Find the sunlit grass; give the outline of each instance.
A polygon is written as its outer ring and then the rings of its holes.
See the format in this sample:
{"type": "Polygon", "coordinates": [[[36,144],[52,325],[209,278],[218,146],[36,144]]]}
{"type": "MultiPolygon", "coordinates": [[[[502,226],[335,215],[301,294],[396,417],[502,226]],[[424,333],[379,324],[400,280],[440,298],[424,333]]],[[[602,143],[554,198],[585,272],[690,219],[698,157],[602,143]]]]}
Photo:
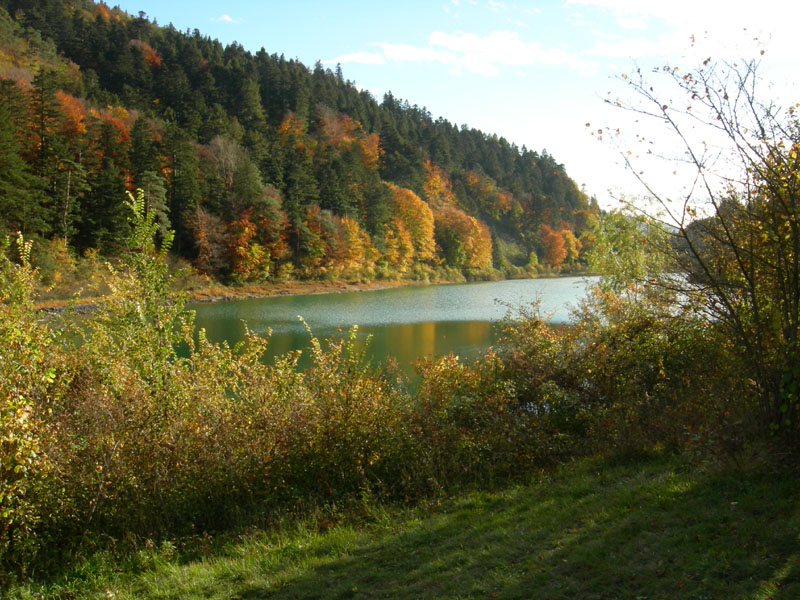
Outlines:
{"type": "Polygon", "coordinates": [[[612,463],[597,459],[568,464],[550,478],[496,492],[475,492],[406,509],[369,506],[353,517],[319,517],[283,525],[271,533],[253,533],[224,542],[214,539],[206,553],[187,562],[171,544],[156,546],[127,561],[94,560],[65,581],[40,590],[29,587],[16,594],[29,599],[39,590],[44,597],[153,599],[246,598],[719,598],[787,599],[800,597],[800,481],[786,473],[769,474],[757,469],[732,472],[705,472],[676,459],[660,458],[628,463],[612,463]]]}

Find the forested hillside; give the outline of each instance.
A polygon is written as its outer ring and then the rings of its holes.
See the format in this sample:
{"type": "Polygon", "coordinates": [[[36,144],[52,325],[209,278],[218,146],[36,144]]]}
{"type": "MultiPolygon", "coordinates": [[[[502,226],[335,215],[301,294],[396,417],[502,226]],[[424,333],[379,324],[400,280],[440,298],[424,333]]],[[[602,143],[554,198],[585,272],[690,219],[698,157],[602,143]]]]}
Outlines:
{"type": "Polygon", "coordinates": [[[426,278],[443,273],[480,276],[576,266],[592,237],[585,231],[597,210],[552,156],[512,145],[505,139],[449,122],[387,94],[380,102],[319,62],[313,68],[263,49],[253,54],[236,43],[226,46],[197,30],[182,32],[89,0],[0,0],[0,234],[19,231],[40,241],[40,255],[117,253],[130,231],[124,191],[143,188],[147,205],[162,226],[176,230],[174,250],[203,274],[234,282],[292,277],[337,279],[426,278]]]}

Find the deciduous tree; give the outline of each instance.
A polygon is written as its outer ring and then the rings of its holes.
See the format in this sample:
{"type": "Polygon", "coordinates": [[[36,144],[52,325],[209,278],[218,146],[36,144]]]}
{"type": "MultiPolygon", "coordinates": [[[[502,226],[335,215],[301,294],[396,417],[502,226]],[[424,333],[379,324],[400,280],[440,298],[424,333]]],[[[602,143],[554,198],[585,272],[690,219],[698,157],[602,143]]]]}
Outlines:
{"type": "Polygon", "coordinates": [[[659,140],[662,146],[677,143],[680,164],[690,164],[694,183],[683,192],[669,193],[647,177],[649,172],[636,164],[636,155],[624,150],[622,154],[655,203],[648,208],[636,207],[665,224],[672,233],[673,259],[682,276],[667,274],[660,279],[663,286],[678,289],[685,308],[705,316],[711,323],[725,328],[735,348],[748,364],[765,425],[796,437],[800,434],[800,356],[797,349],[800,330],[800,129],[794,105],[784,110],[764,95],[756,61],[716,62],[709,59],[690,72],[667,66],[650,77],[637,70],[626,78],[633,92],[633,99],[616,103],[658,124],[673,134],[673,140],[659,140]]]}

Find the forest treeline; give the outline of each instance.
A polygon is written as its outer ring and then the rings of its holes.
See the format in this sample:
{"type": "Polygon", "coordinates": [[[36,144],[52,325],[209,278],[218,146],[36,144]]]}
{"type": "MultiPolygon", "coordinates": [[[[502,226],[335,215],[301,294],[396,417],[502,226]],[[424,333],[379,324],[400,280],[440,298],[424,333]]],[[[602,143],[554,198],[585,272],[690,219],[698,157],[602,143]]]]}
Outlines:
{"type": "Polygon", "coordinates": [[[174,251],[203,274],[228,282],[288,278],[352,279],[510,276],[577,266],[593,237],[588,231],[598,210],[549,153],[521,149],[502,138],[448,122],[387,93],[380,103],[335,71],[261,50],[253,54],[236,43],[225,46],[195,30],[185,32],[87,0],[77,2],[1,0],[0,17],[0,232],[20,232],[43,241],[34,251],[45,278],[69,257],[93,252],[116,255],[131,231],[121,197],[139,187],[162,229],[176,231],[174,251]]]}

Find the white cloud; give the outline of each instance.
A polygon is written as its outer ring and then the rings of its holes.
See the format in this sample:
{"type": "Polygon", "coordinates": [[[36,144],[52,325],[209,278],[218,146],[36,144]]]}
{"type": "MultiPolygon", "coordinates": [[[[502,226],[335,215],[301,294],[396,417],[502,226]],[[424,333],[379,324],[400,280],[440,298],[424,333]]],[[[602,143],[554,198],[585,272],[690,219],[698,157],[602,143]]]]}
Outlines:
{"type": "Polygon", "coordinates": [[[380,47],[386,58],[393,61],[402,62],[437,62],[448,64],[455,62],[457,58],[455,54],[452,53],[425,47],[417,47],[404,44],[376,43],[372,45],[380,47]]]}
{"type": "Polygon", "coordinates": [[[502,67],[522,67],[538,65],[556,66],[564,65],[584,75],[597,73],[598,67],[593,61],[562,48],[547,46],[535,41],[523,40],[518,33],[509,31],[496,31],[484,36],[461,31],[450,33],[435,30],[430,36],[428,46],[417,46],[384,42],[376,42],[369,45],[379,48],[381,52],[354,52],[323,61],[325,64],[350,63],[381,65],[388,62],[437,63],[448,66],[451,73],[458,74],[465,72],[492,77],[499,75],[502,67]]]}
{"type": "Polygon", "coordinates": [[[322,61],[325,64],[338,64],[336,63],[346,64],[350,63],[361,64],[382,65],[386,62],[385,58],[382,54],[366,52],[355,52],[342,55],[335,58],[322,61]]]}
{"type": "Polygon", "coordinates": [[[458,56],[454,66],[454,72],[459,72],[463,69],[476,74],[492,76],[497,75],[501,66],[566,65],[583,73],[592,68],[592,63],[559,48],[545,46],[535,41],[523,41],[516,32],[502,31],[494,32],[486,36],[479,36],[473,33],[457,32],[452,34],[436,31],[430,35],[430,44],[442,47],[458,56]]]}
{"type": "Polygon", "coordinates": [[[227,14],[223,14],[218,17],[210,19],[213,22],[232,24],[238,24],[242,22],[242,18],[234,18],[227,14]]]}
{"type": "Polygon", "coordinates": [[[733,56],[746,51],[742,46],[743,40],[750,40],[754,37],[769,38],[783,50],[794,44],[796,36],[796,25],[800,17],[800,3],[777,0],[729,0],[724,3],[718,2],[690,0],[671,0],[667,2],[643,2],[639,0],[566,0],[565,5],[571,8],[579,7],[583,10],[590,8],[609,13],[623,29],[656,27],[660,30],[673,32],[681,37],[684,49],[689,43],[689,38],[693,33],[698,40],[702,38],[720,53],[733,56]]]}
{"type": "Polygon", "coordinates": [[[496,0],[489,0],[488,5],[493,12],[499,12],[502,10],[506,10],[507,6],[505,2],[500,1],[496,0]]]}

